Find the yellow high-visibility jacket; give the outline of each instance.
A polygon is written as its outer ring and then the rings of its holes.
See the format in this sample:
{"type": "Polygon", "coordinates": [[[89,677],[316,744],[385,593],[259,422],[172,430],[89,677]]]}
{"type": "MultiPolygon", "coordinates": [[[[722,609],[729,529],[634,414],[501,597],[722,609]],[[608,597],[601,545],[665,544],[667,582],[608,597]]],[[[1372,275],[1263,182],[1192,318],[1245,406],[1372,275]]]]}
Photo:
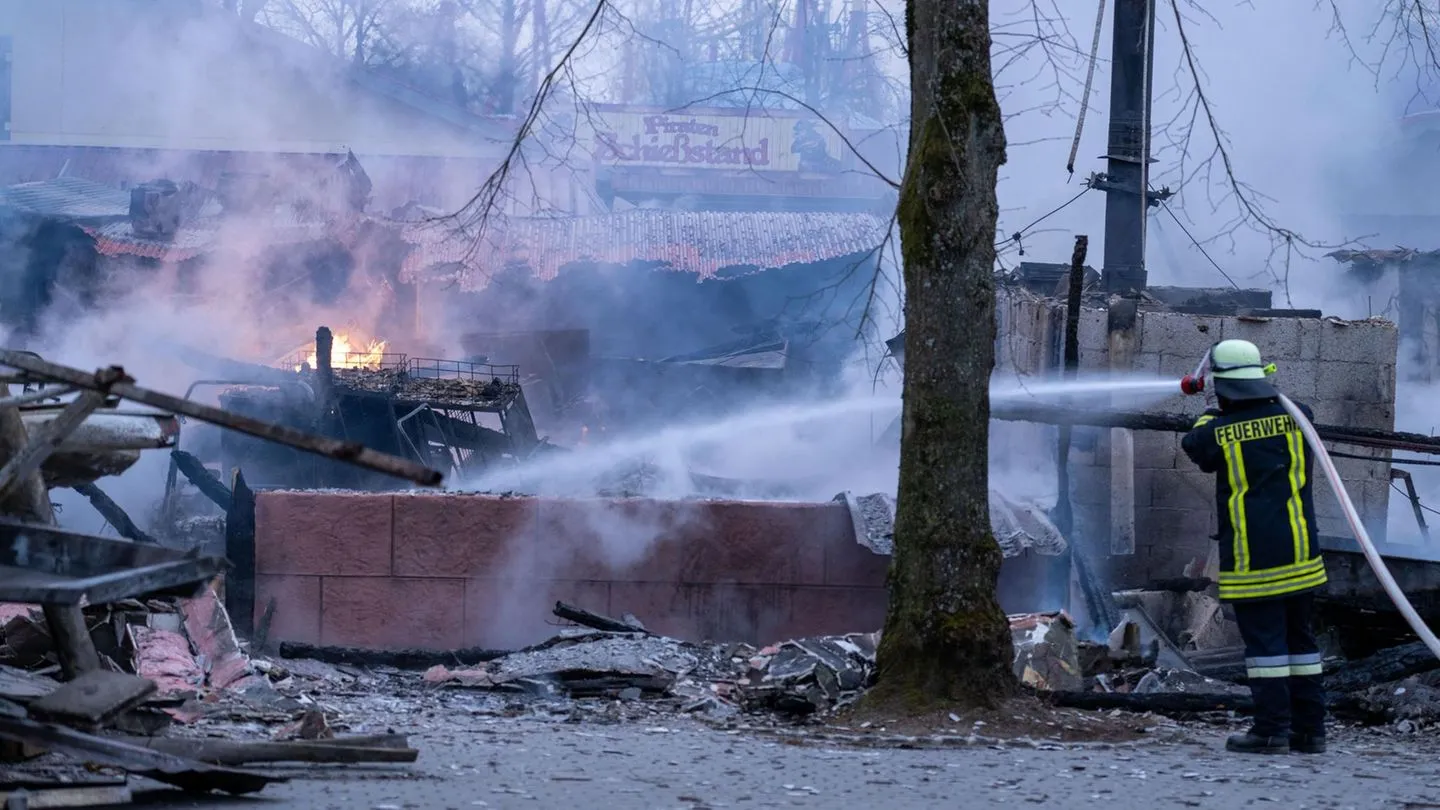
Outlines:
{"type": "MultiPolygon", "coordinates": [[[[1202,415],[1182,440],[1182,449],[1203,471],[1216,473],[1216,501],[1219,518],[1219,590],[1221,600],[1273,599],[1320,587],[1327,579],[1317,534],[1312,487],[1313,458],[1298,427],[1277,400],[1232,403],[1226,410],[1211,410],[1202,415]]],[[[1298,408],[1310,419],[1313,412],[1301,403],[1298,408]]]]}

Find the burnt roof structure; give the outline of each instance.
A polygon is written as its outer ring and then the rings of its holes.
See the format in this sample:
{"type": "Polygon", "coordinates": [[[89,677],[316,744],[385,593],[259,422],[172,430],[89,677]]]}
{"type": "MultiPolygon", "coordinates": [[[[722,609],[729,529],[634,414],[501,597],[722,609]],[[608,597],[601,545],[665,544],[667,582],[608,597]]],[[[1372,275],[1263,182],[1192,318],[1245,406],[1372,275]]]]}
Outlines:
{"type": "Polygon", "coordinates": [[[641,209],[594,216],[557,219],[508,219],[491,224],[482,234],[468,234],[443,220],[406,225],[402,237],[414,247],[401,278],[407,281],[455,279],[464,291],[483,290],[493,276],[510,264],[527,264],[537,279],[553,280],[564,265],[580,263],[611,264],[649,263],[671,270],[693,273],[701,279],[717,279],[793,265],[816,263],[878,251],[889,229],[889,218],[868,213],[740,211],[696,211],[641,209]],[[724,273],[728,269],[740,269],[741,273],[724,273]]]}

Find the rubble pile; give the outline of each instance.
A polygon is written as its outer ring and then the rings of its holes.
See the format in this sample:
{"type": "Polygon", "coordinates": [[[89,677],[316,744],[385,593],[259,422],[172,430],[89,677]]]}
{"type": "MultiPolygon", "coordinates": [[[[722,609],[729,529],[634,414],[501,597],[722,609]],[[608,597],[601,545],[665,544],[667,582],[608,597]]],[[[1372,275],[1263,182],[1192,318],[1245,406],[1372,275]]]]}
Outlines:
{"type": "Polygon", "coordinates": [[[31,801],[60,801],[59,792],[85,787],[111,805],[130,802],[128,775],[142,776],[189,790],[248,794],[286,778],[239,767],[257,763],[301,762],[312,763],[414,762],[418,755],[401,737],[337,737],[325,714],[301,694],[287,694],[293,678],[285,669],[250,657],[242,647],[213,585],[192,599],[124,600],[83,610],[103,667],[62,683],[55,649],[40,610],[24,605],[1,605],[0,697],[0,782],[28,784],[31,801]],[[240,716],[268,732],[262,741],[214,738],[214,721],[227,722],[240,716]]]}
{"type": "Polygon", "coordinates": [[[464,687],[545,697],[665,700],[678,711],[716,717],[763,712],[798,718],[827,713],[855,701],[874,680],[877,633],[792,640],[758,649],[748,644],[696,644],[637,631],[567,630],[544,643],[501,656],[481,666],[458,669],[436,664],[424,673],[422,681],[435,686],[464,687]]]}
{"type": "Polygon", "coordinates": [[[794,715],[805,716],[851,705],[874,681],[879,632],[796,640],[762,648],[748,660],[748,669],[736,685],[741,704],[747,711],[770,710],[794,715]]]}

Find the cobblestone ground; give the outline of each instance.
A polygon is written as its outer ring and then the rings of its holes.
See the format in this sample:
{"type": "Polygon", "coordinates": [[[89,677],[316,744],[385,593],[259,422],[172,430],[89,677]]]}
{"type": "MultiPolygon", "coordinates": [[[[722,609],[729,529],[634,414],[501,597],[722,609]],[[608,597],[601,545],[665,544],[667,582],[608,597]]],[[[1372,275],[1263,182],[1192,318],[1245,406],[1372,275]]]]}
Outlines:
{"type": "Polygon", "coordinates": [[[1178,807],[1216,808],[1283,806],[1291,808],[1440,808],[1440,738],[1432,733],[1398,735],[1388,732],[1340,731],[1325,756],[1240,756],[1219,749],[1227,730],[1213,727],[1170,728],[1161,739],[1134,744],[1077,746],[1018,744],[906,748],[842,743],[814,731],[795,736],[746,730],[723,731],[686,718],[662,724],[571,722],[556,718],[454,717],[430,723],[411,739],[422,755],[415,765],[367,771],[313,768],[289,771],[295,781],[265,789],[262,800],[186,800],[171,792],[145,797],[168,806],[377,809],[420,808],[606,808],[646,810],[665,808],[879,808],[883,810],[1008,806],[1072,807],[1099,806],[1121,810],[1178,807]]]}

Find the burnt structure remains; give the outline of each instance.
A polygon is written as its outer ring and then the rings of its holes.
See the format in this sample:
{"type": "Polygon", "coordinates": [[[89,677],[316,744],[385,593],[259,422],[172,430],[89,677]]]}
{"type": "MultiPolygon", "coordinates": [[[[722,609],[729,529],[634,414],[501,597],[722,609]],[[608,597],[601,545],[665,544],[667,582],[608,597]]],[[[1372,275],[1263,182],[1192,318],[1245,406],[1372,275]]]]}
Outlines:
{"type": "MultiPolygon", "coordinates": [[[[414,358],[401,354],[366,354],[334,351],[334,336],[328,327],[317,330],[314,354],[286,362],[284,369],[246,368],[240,363],[232,380],[202,380],[190,388],[218,387],[221,406],[235,412],[362,445],[439,469],[456,478],[479,473],[492,465],[527,460],[542,447],[520,381],[519,368],[477,362],[414,358]]],[[[230,431],[199,440],[195,455],[202,464],[222,470],[244,469],[249,482],[258,487],[384,490],[402,486],[393,479],[324,459],[310,458],[283,447],[230,431]]],[[[167,484],[167,500],[174,499],[181,475],[193,477],[182,462],[173,463],[167,484]]]]}

